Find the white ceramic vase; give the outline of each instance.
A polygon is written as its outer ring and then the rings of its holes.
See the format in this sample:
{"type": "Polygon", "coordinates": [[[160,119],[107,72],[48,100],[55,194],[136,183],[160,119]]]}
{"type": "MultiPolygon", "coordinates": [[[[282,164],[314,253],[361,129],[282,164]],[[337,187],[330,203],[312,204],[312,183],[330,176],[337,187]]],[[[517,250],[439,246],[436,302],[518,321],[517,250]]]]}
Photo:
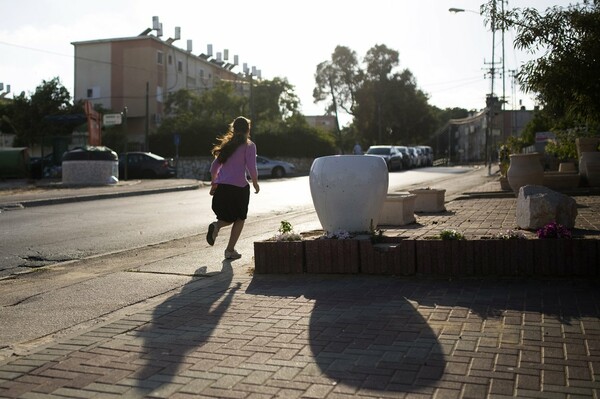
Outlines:
{"type": "Polygon", "coordinates": [[[583,151],[579,160],[579,171],[582,176],[587,177],[588,172],[587,169],[588,164],[591,163],[600,162],[600,151],[583,151]]]}
{"type": "Polygon", "coordinates": [[[389,178],[386,164],[382,157],[365,155],[338,155],[321,157],[314,160],[310,169],[309,180],[312,199],[318,217],[324,231],[328,232],[345,231],[350,233],[365,232],[378,225],[379,216],[387,195],[389,178]]]}
{"type": "Polygon", "coordinates": [[[540,154],[536,152],[537,153],[517,154],[510,154],[510,165],[507,174],[508,181],[511,188],[515,194],[519,192],[520,187],[527,185],[543,185],[544,171],[541,163],[540,154]]]}

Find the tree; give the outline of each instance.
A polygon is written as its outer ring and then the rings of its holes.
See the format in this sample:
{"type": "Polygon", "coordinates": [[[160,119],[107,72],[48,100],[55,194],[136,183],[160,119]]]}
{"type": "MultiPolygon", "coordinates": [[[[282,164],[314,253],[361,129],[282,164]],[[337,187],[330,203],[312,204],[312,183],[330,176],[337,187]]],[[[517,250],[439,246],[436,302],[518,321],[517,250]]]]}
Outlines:
{"type": "Polygon", "coordinates": [[[316,87],[313,91],[313,96],[315,103],[330,99],[331,102],[327,103],[326,114],[335,114],[337,123],[336,130],[339,139],[340,134],[339,121],[338,117],[340,109],[349,114],[354,115],[356,103],[356,92],[362,84],[364,72],[360,68],[356,53],[348,48],[343,46],[337,46],[335,49],[330,61],[325,61],[319,64],[316,71],[315,76],[316,87]]]}
{"type": "MultiPolygon", "coordinates": [[[[155,135],[151,139],[156,146],[174,149],[172,135],[176,132],[181,138],[181,156],[208,155],[218,136],[226,132],[229,122],[239,115],[250,116],[250,99],[239,94],[231,82],[219,82],[214,88],[199,95],[189,90],[182,90],[169,94],[165,103],[166,117],[155,135]]],[[[256,110],[252,119],[252,135],[254,140],[260,142],[267,133],[280,135],[284,140],[287,133],[309,128],[298,110],[299,101],[287,79],[276,78],[272,80],[262,80],[255,82],[252,91],[253,106],[256,110]]]]}
{"type": "Polygon", "coordinates": [[[42,144],[43,137],[55,137],[68,135],[76,125],[81,123],[80,119],[71,119],[65,118],[60,121],[51,118],[70,115],[74,110],[69,92],[60,82],[58,76],[49,81],[43,81],[29,98],[23,93],[13,98],[13,101],[3,118],[5,121],[9,121],[16,136],[16,144],[32,147],[37,144],[42,144]]]}
{"type": "MultiPolygon", "coordinates": [[[[363,67],[359,64],[356,54],[346,47],[337,46],[330,61],[319,63],[315,76],[316,86],[312,95],[316,102],[329,100],[327,112],[337,112],[338,108],[353,116],[353,126],[345,130],[346,134],[352,136],[352,141],[359,140],[366,144],[380,142],[396,144],[417,143],[427,141],[437,127],[438,123],[432,108],[428,103],[428,96],[417,87],[416,80],[411,71],[407,69],[398,71],[400,53],[383,45],[376,45],[368,50],[363,60],[363,67]]],[[[343,136],[338,128],[336,140],[339,148],[348,143],[348,138],[343,136]]]]}
{"type": "Polygon", "coordinates": [[[579,125],[599,127],[600,123],[600,40],[600,0],[585,0],[581,3],[569,6],[565,8],[556,6],[546,10],[544,14],[533,8],[514,8],[503,13],[495,7],[496,0],[490,0],[481,7],[488,22],[494,21],[498,29],[514,28],[516,32],[514,43],[516,48],[526,50],[534,55],[541,50],[542,55],[524,65],[517,74],[520,83],[526,91],[534,93],[549,115],[556,119],[570,119],[579,125]]]}
{"type": "Polygon", "coordinates": [[[369,50],[365,58],[366,66],[365,80],[357,95],[357,105],[355,115],[355,122],[369,143],[412,144],[423,143],[436,128],[436,121],[427,97],[425,93],[418,89],[415,77],[409,69],[395,71],[399,65],[399,55],[397,51],[388,48],[384,45],[377,45],[369,50]]]}
{"type": "Polygon", "coordinates": [[[285,79],[276,77],[272,80],[262,80],[258,81],[253,89],[253,104],[254,112],[252,124],[254,133],[259,135],[269,131],[277,132],[283,130],[283,126],[288,125],[290,121],[296,120],[296,116],[300,114],[299,109],[300,101],[294,91],[294,87],[285,79]]]}
{"type": "Polygon", "coordinates": [[[208,119],[225,125],[229,123],[237,116],[244,114],[247,108],[248,101],[247,98],[237,94],[233,83],[225,81],[218,81],[212,89],[205,92],[201,95],[199,100],[200,114],[204,120],[208,119]]]}

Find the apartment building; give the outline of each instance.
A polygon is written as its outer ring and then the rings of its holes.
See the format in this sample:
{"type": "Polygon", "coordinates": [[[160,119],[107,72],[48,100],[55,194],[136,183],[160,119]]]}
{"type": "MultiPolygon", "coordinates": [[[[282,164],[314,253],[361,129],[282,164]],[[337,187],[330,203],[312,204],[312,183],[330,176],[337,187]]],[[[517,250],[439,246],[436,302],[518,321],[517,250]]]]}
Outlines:
{"type": "Polygon", "coordinates": [[[256,75],[256,70],[249,71],[245,63],[243,72],[235,72],[238,60],[236,55],[232,63],[228,61],[228,50],[224,50],[224,54],[218,53],[213,58],[212,45],[208,45],[207,54],[194,55],[192,51],[192,43],[188,39],[186,49],[182,49],[172,44],[179,39],[178,27],[174,38],[165,40],[150,34],[154,29],[147,29],[138,36],[120,38],[73,42],[75,59],[74,100],[88,100],[94,105],[98,104],[114,113],[121,113],[125,116],[123,129],[127,132],[128,150],[146,150],[148,135],[155,131],[164,116],[164,103],[168,94],[183,89],[193,90],[199,94],[212,88],[216,82],[225,80],[232,82],[239,94],[249,96],[252,74],[256,75]]]}
{"type": "Polygon", "coordinates": [[[509,136],[519,137],[527,124],[533,117],[533,111],[522,108],[518,110],[499,110],[491,115],[487,109],[476,112],[465,118],[451,120],[443,127],[436,132],[432,145],[437,149],[436,158],[444,157],[455,163],[485,162],[496,159],[498,147],[507,140],[509,136]]]}

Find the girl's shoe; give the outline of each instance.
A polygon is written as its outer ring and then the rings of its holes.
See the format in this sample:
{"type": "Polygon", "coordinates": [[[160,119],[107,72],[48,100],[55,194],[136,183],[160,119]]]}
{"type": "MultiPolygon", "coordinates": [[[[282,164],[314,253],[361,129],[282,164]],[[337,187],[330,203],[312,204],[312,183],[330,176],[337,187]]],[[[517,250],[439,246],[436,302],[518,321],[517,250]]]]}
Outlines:
{"type": "Polygon", "coordinates": [[[206,237],[206,241],[207,241],[209,245],[213,246],[216,238],[218,234],[217,223],[218,222],[214,222],[209,225],[208,230],[206,237]]]}
{"type": "Polygon", "coordinates": [[[231,251],[227,250],[226,249],[224,253],[225,259],[238,259],[242,257],[242,255],[238,253],[238,252],[234,250],[231,251]]]}

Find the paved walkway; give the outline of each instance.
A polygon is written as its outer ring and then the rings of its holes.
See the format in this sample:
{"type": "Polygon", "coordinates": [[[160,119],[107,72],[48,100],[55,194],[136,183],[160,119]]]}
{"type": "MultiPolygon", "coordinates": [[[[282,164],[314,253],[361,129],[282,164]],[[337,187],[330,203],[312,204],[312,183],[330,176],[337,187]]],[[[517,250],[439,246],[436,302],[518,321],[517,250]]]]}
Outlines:
{"type": "MultiPolygon", "coordinates": [[[[39,398],[138,398],[457,398],[508,397],[531,398],[600,398],[600,291],[597,281],[575,280],[512,280],[470,279],[451,281],[374,276],[322,275],[252,275],[240,261],[223,261],[221,273],[213,277],[192,279],[175,294],[148,302],[124,316],[107,320],[83,331],[0,362],[0,397],[39,398]]],[[[488,188],[480,193],[450,202],[445,213],[417,215],[417,226],[397,230],[398,234],[430,235],[443,228],[455,228],[473,237],[491,234],[506,228],[514,228],[514,197],[488,195],[495,190],[488,188]]],[[[575,196],[579,206],[575,232],[598,239],[600,202],[596,196],[575,196]]]]}

